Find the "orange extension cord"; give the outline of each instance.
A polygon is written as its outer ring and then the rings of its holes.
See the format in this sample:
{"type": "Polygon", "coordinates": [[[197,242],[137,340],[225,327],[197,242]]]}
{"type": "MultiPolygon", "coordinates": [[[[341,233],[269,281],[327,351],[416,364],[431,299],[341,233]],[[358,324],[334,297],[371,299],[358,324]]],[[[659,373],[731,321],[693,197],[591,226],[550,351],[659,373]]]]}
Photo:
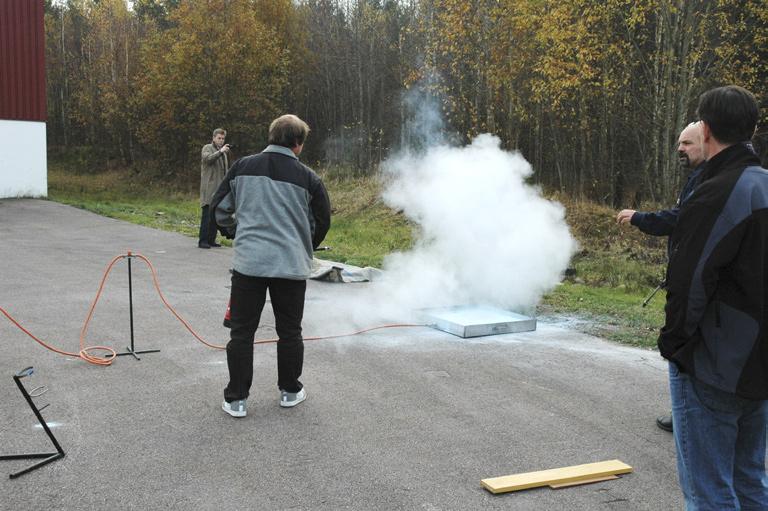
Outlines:
{"type": "MultiPolygon", "coordinates": [[[[85,346],[85,338],[96,306],[100,298],[108,276],[116,262],[127,257],[134,257],[145,262],[151,271],[154,286],[161,300],[165,306],[199,342],[212,349],[225,350],[225,346],[209,343],[196,333],[186,320],[182,318],[168,302],[161,291],[155,268],[147,258],[140,254],[133,254],[129,251],[126,255],[119,255],[113,258],[107,266],[100,283],[98,290],[89,310],[80,333],[80,349],[78,353],[64,351],[51,346],[34,335],[20,324],[12,315],[0,306],[0,312],[8,318],[19,329],[45,348],[58,354],[82,359],[94,365],[106,366],[111,365],[117,355],[115,350],[106,346],[85,346]],[[100,356],[90,353],[95,351],[106,352],[107,356],[100,356]]],[[[421,327],[426,325],[420,324],[390,324],[369,328],[346,334],[324,336],[304,337],[305,341],[330,339],[353,336],[379,329],[413,327],[421,327]]],[[[278,339],[255,340],[253,344],[263,344],[276,343],[278,339]]]]}

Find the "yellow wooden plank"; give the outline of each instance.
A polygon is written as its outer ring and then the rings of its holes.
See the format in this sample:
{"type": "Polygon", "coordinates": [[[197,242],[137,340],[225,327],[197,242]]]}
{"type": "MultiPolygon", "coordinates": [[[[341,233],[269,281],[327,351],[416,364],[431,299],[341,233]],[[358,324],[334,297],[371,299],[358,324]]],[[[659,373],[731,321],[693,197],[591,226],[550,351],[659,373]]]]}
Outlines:
{"type": "Polygon", "coordinates": [[[493,493],[502,493],[555,484],[559,484],[605,476],[629,473],[633,471],[632,467],[618,460],[610,460],[601,462],[580,465],[511,475],[485,479],[481,480],[481,485],[493,493]]]}
{"type": "Polygon", "coordinates": [[[615,475],[607,475],[607,476],[591,478],[575,480],[567,483],[549,484],[549,487],[553,489],[557,489],[580,485],[601,482],[611,480],[618,479],[619,477],[615,475]]]}

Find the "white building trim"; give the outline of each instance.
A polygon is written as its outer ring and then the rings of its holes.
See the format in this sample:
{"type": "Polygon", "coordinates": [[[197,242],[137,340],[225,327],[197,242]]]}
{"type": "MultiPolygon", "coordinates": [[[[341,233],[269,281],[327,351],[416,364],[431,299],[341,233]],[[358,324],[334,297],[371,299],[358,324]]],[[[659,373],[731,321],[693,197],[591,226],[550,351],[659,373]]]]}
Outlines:
{"type": "Polygon", "coordinates": [[[46,122],[6,120],[0,119],[0,198],[17,197],[47,197],[46,122]]]}

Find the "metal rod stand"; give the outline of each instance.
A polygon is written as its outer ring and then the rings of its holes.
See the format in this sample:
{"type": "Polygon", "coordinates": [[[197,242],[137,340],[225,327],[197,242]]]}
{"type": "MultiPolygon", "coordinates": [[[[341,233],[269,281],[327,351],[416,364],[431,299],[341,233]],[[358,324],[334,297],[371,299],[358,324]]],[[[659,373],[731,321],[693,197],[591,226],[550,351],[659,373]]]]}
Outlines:
{"type": "Polygon", "coordinates": [[[6,455],[0,456],[0,460],[35,459],[41,459],[43,460],[30,466],[18,472],[10,473],[9,478],[14,479],[22,475],[37,469],[51,462],[64,457],[65,453],[42,416],[29,393],[21,382],[21,378],[31,375],[34,371],[32,367],[28,367],[12,377],[50,440],[56,449],[56,452],[6,455]]]}
{"type": "Polygon", "coordinates": [[[646,307],[653,298],[657,293],[657,292],[666,287],[666,279],[662,279],[660,283],[658,285],[642,303],[642,307],[646,307]]]}
{"type": "Polygon", "coordinates": [[[160,349],[141,350],[139,351],[135,350],[134,337],[133,304],[132,297],[132,272],[131,261],[134,257],[129,251],[126,256],[128,264],[129,303],[130,329],[130,347],[126,347],[126,352],[117,353],[116,356],[132,355],[137,360],[141,360],[138,354],[161,352],[160,349]]]}

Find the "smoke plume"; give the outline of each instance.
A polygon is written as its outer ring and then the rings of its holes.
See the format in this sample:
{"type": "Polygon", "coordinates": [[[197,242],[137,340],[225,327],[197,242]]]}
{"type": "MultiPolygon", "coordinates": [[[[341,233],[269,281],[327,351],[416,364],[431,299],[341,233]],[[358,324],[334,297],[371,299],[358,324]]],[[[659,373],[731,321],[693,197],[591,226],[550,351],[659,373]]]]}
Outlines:
{"type": "Polygon", "coordinates": [[[441,306],[474,304],[495,306],[524,313],[532,313],[541,296],[559,283],[576,246],[564,219],[564,207],[543,197],[539,188],[525,182],[532,174],[531,165],[517,152],[504,151],[497,137],[483,133],[463,148],[450,141],[456,137],[440,137],[442,122],[429,101],[411,102],[426,110],[412,114],[411,134],[421,134],[415,149],[406,148],[383,164],[384,198],[389,206],[404,213],[415,225],[415,244],[409,251],[390,254],[384,261],[385,278],[370,285],[363,296],[355,296],[352,315],[356,323],[367,323],[377,319],[410,320],[415,310],[441,306]],[[431,145],[422,135],[434,134],[431,145]]]}

